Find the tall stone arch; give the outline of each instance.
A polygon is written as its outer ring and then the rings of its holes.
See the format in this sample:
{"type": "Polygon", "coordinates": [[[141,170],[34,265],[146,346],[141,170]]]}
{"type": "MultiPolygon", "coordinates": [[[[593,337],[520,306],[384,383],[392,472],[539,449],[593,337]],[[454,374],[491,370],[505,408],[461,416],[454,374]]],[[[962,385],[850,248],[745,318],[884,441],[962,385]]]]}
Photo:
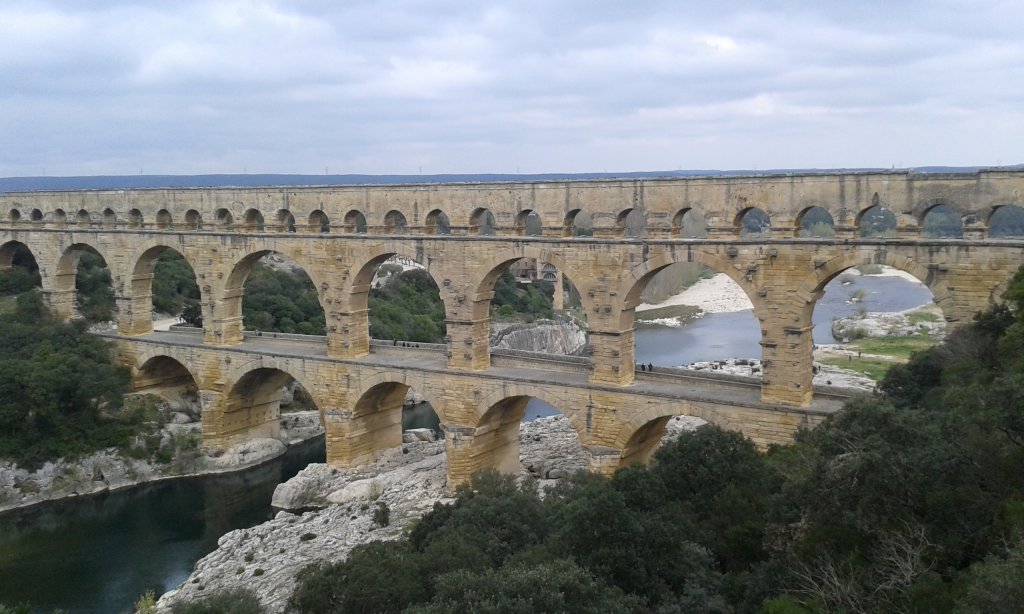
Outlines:
{"type": "Polygon", "coordinates": [[[131,268],[125,286],[127,292],[124,298],[125,308],[120,310],[121,320],[119,327],[120,334],[137,335],[153,332],[152,311],[152,286],[157,260],[165,252],[170,250],[180,255],[188,264],[195,275],[200,292],[200,303],[205,305],[208,301],[208,290],[204,293],[204,286],[200,281],[200,273],[196,268],[196,262],[180,242],[168,241],[162,238],[146,241],[134,249],[127,262],[131,268]]]}

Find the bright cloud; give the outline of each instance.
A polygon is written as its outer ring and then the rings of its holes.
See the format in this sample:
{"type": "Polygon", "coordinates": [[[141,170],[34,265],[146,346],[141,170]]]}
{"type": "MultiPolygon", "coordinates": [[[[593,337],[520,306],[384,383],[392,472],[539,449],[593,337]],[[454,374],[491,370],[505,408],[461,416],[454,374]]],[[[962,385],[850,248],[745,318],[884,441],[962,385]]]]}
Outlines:
{"type": "Polygon", "coordinates": [[[276,172],[400,173],[640,170],[1017,163],[1024,161],[1024,41],[1017,30],[1024,19],[1024,5],[1012,1],[920,0],[897,3],[679,2],[654,0],[644,3],[526,0],[511,2],[320,0],[94,2],[50,1],[8,3],[0,9],[1,175],[161,173],[276,172]]]}

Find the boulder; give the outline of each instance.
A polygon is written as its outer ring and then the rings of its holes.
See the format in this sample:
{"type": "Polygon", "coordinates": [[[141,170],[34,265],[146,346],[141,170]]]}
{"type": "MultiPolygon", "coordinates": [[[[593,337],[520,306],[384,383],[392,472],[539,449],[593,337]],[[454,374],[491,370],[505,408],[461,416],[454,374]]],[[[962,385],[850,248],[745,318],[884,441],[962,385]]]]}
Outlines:
{"type": "Polygon", "coordinates": [[[272,497],[271,506],[276,509],[283,510],[296,510],[309,507],[320,484],[317,480],[297,475],[295,478],[280,484],[276,487],[272,497]]]}
{"type": "Polygon", "coordinates": [[[426,428],[418,428],[416,429],[408,429],[403,432],[403,443],[426,442],[431,442],[436,440],[437,438],[436,432],[432,429],[426,428]]]}
{"type": "Polygon", "coordinates": [[[330,493],[327,497],[328,502],[335,504],[343,504],[358,501],[365,501],[377,499],[386,486],[386,481],[375,477],[355,481],[348,484],[341,489],[330,493]]]}

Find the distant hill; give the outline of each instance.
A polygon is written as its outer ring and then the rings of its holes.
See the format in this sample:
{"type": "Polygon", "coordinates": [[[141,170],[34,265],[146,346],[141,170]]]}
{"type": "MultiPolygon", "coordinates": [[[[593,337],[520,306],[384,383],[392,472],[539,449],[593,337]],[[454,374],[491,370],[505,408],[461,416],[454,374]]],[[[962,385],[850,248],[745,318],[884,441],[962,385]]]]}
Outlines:
{"type": "MultiPolygon", "coordinates": [[[[385,184],[424,183],[553,181],[563,180],[660,178],[707,176],[736,176],[786,173],[799,174],[878,171],[891,169],[857,168],[853,169],[785,169],[759,170],[691,170],[631,172],[516,174],[449,174],[427,175],[365,175],[357,174],[335,175],[262,174],[88,176],[70,177],[22,177],[0,178],[0,193],[19,191],[50,190],[83,190],[201,187],[233,187],[385,184]]],[[[909,169],[915,172],[930,173],[975,172],[984,167],[953,167],[932,166],[909,169]]],[[[999,169],[1024,170],[1023,164],[999,169]]]]}

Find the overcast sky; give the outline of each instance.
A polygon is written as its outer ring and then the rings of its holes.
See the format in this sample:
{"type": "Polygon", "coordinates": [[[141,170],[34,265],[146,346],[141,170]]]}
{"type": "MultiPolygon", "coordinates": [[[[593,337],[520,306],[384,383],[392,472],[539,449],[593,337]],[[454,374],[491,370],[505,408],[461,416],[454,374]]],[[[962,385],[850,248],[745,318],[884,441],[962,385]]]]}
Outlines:
{"type": "Polygon", "coordinates": [[[656,2],[543,0],[526,2],[444,0],[219,2],[214,0],[47,2],[0,0],[0,176],[41,175],[260,173],[513,173],[707,169],[1013,164],[1024,161],[1024,1],[868,0],[656,2]]]}

